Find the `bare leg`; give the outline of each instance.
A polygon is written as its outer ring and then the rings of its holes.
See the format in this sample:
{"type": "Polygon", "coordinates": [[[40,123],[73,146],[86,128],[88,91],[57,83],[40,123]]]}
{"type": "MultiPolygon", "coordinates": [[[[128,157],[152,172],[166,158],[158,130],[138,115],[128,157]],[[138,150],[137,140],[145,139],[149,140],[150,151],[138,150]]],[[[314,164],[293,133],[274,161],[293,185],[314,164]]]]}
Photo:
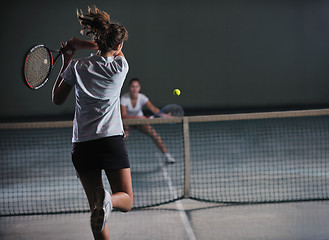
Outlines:
{"type": "MultiPolygon", "coordinates": [[[[80,180],[83,186],[88,199],[89,204],[91,212],[94,209],[95,205],[94,206],[93,196],[94,190],[99,187],[103,187],[102,177],[101,172],[101,170],[96,170],[81,174],[80,175],[80,180]]],[[[108,223],[106,223],[104,230],[101,232],[94,232],[93,230],[93,235],[95,240],[108,240],[109,238],[109,232],[108,223]]]]}
{"type": "Polygon", "coordinates": [[[111,196],[112,204],[113,207],[118,209],[123,212],[126,212],[131,210],[132,209],[133,201],[133,196],[132,185],[130,168],[125,168],[125,169],[106,171],[106,174],[110,183],[113,195],[111,196]]]}
{"type": "Polygon", "coordinates": [[[150,125],[142,125],[139,129],[151,138],[154,142],[158,148],[163,154],[167,153],[166,147],[164,145],[161,138],[157,133],[154,128],[150,125]]]}
{"type": "MultiPolygon", "coordinates": [[[[112,206],[124,212],[130,211],[132,207],[133,203],[133,197],[131,177],[131,173],[129,168],[125,169],[110,171],[106,171],[106,173],[110,183],[113,195],[111,196],[112,206]]],[[[80,174],[80,180],[83,186],[86,193],[91,211],[93,210],[95,206],[93,200],[93,194],[95,189],[99,187],[103,187],[102,179],[101,170],[97,170],[95,171],[91,171],[87,173],[80,174]]],[[[96,240],[109,240],[109,232],[108,223],[106,223],[104,230],[101,232],[93,232],[94,238],[96,240]]]]}

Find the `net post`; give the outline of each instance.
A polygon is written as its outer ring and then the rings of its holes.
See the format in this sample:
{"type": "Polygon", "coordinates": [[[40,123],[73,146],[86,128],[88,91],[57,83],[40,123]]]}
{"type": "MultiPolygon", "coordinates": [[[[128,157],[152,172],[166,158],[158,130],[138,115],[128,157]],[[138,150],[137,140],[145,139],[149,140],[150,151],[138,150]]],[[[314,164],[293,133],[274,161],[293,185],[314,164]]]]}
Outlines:
{"type": "Polygon", "coordinates": [[[184,146],[184,198],[189,198],[190,192],[190,147],[189,128],[189,121],[188,117],[183,117],[183,126],[184,146]]]}

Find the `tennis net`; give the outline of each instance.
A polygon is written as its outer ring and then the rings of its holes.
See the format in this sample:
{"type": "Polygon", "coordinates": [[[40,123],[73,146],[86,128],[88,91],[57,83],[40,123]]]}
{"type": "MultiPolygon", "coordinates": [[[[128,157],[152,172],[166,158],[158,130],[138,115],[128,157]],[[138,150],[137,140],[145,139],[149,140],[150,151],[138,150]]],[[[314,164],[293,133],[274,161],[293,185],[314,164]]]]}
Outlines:
{"type": "MultiPolygon", "coordinates": [[[[205,116],[153,119],[125,120],[125,126],[129,126],[129,136],[126,142],[131,164],[134,198],[134,208],[139,208],[157,205],[183,198],[189,198],[205,201],[229,203],[257,203],[290,201],[323,200],[329,199],[329,109],[316,110],[205,116]],[[166,158],[149,135],[145,133],[145,128],[149,128],[160,137],[167,150],[176,160],[175,164],[166,164],[166,158]]],[[[44,122],[40,123],[16,123],[0,124],[0,215],[14,215],[83,212],[88,211],[88,204],[82,187],[76,176],[70,157],[71,149],[72,122],[44,122]]],[[[110,189],[104,175],[105,188],[110,189]]]]}

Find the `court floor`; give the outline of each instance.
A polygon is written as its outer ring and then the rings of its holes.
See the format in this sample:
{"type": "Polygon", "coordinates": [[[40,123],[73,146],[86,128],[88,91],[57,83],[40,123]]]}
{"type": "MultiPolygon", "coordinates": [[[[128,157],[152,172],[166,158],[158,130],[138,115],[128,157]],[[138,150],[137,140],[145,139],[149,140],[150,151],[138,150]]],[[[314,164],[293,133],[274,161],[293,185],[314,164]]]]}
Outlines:
{"type": "MultiPolygon", "coordinates": [[[[135,210],[129,213],[113,212],[110,218],[110,225],[111,239],[157,240],[166,239],[184,240],[203,239],[209,240],[228,239],[274,239],[286,239],[324,240],[329,239],[329,201],[318,201],[270,204],[240,205],[229,205],[199,202],[192,200],[182,200],[168,204],[140,210],[135,210]]],[[[66,239],[93,239],[89,227],[89,213],[81,213],[77,214],[64,214],[25,216],[0,217],[0,239],[7,240],[32,239],[36,240],[43,239],[51,240],[66,239]]]]}

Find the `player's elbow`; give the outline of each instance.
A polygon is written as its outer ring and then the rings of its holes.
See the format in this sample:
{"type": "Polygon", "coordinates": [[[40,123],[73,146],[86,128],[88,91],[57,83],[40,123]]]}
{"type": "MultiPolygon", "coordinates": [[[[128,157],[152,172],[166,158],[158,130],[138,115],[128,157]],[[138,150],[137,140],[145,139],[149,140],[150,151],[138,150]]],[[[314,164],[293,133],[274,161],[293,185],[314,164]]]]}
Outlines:
{"type": "Polygon", "coordinates": [[[53,90],[52,97],[52,102],[57,105],[62,105],[66,100],[70,92],[72,87],[68,85],[67,84],[66,86],[64,82],[61,87],[57,89],[53,90]]]}
{"type": "Polygon", "coordinates": [[[64,102],[64,100],[54,94],[52,97],[52,102],[56,105],[62,105],[64,102]]]}
{"type": "Polygon", "coordinates": [[[62,105],[64,103],[62,102],[57,100],[53,100],[53,103],[56,105],[62,105]]]}

